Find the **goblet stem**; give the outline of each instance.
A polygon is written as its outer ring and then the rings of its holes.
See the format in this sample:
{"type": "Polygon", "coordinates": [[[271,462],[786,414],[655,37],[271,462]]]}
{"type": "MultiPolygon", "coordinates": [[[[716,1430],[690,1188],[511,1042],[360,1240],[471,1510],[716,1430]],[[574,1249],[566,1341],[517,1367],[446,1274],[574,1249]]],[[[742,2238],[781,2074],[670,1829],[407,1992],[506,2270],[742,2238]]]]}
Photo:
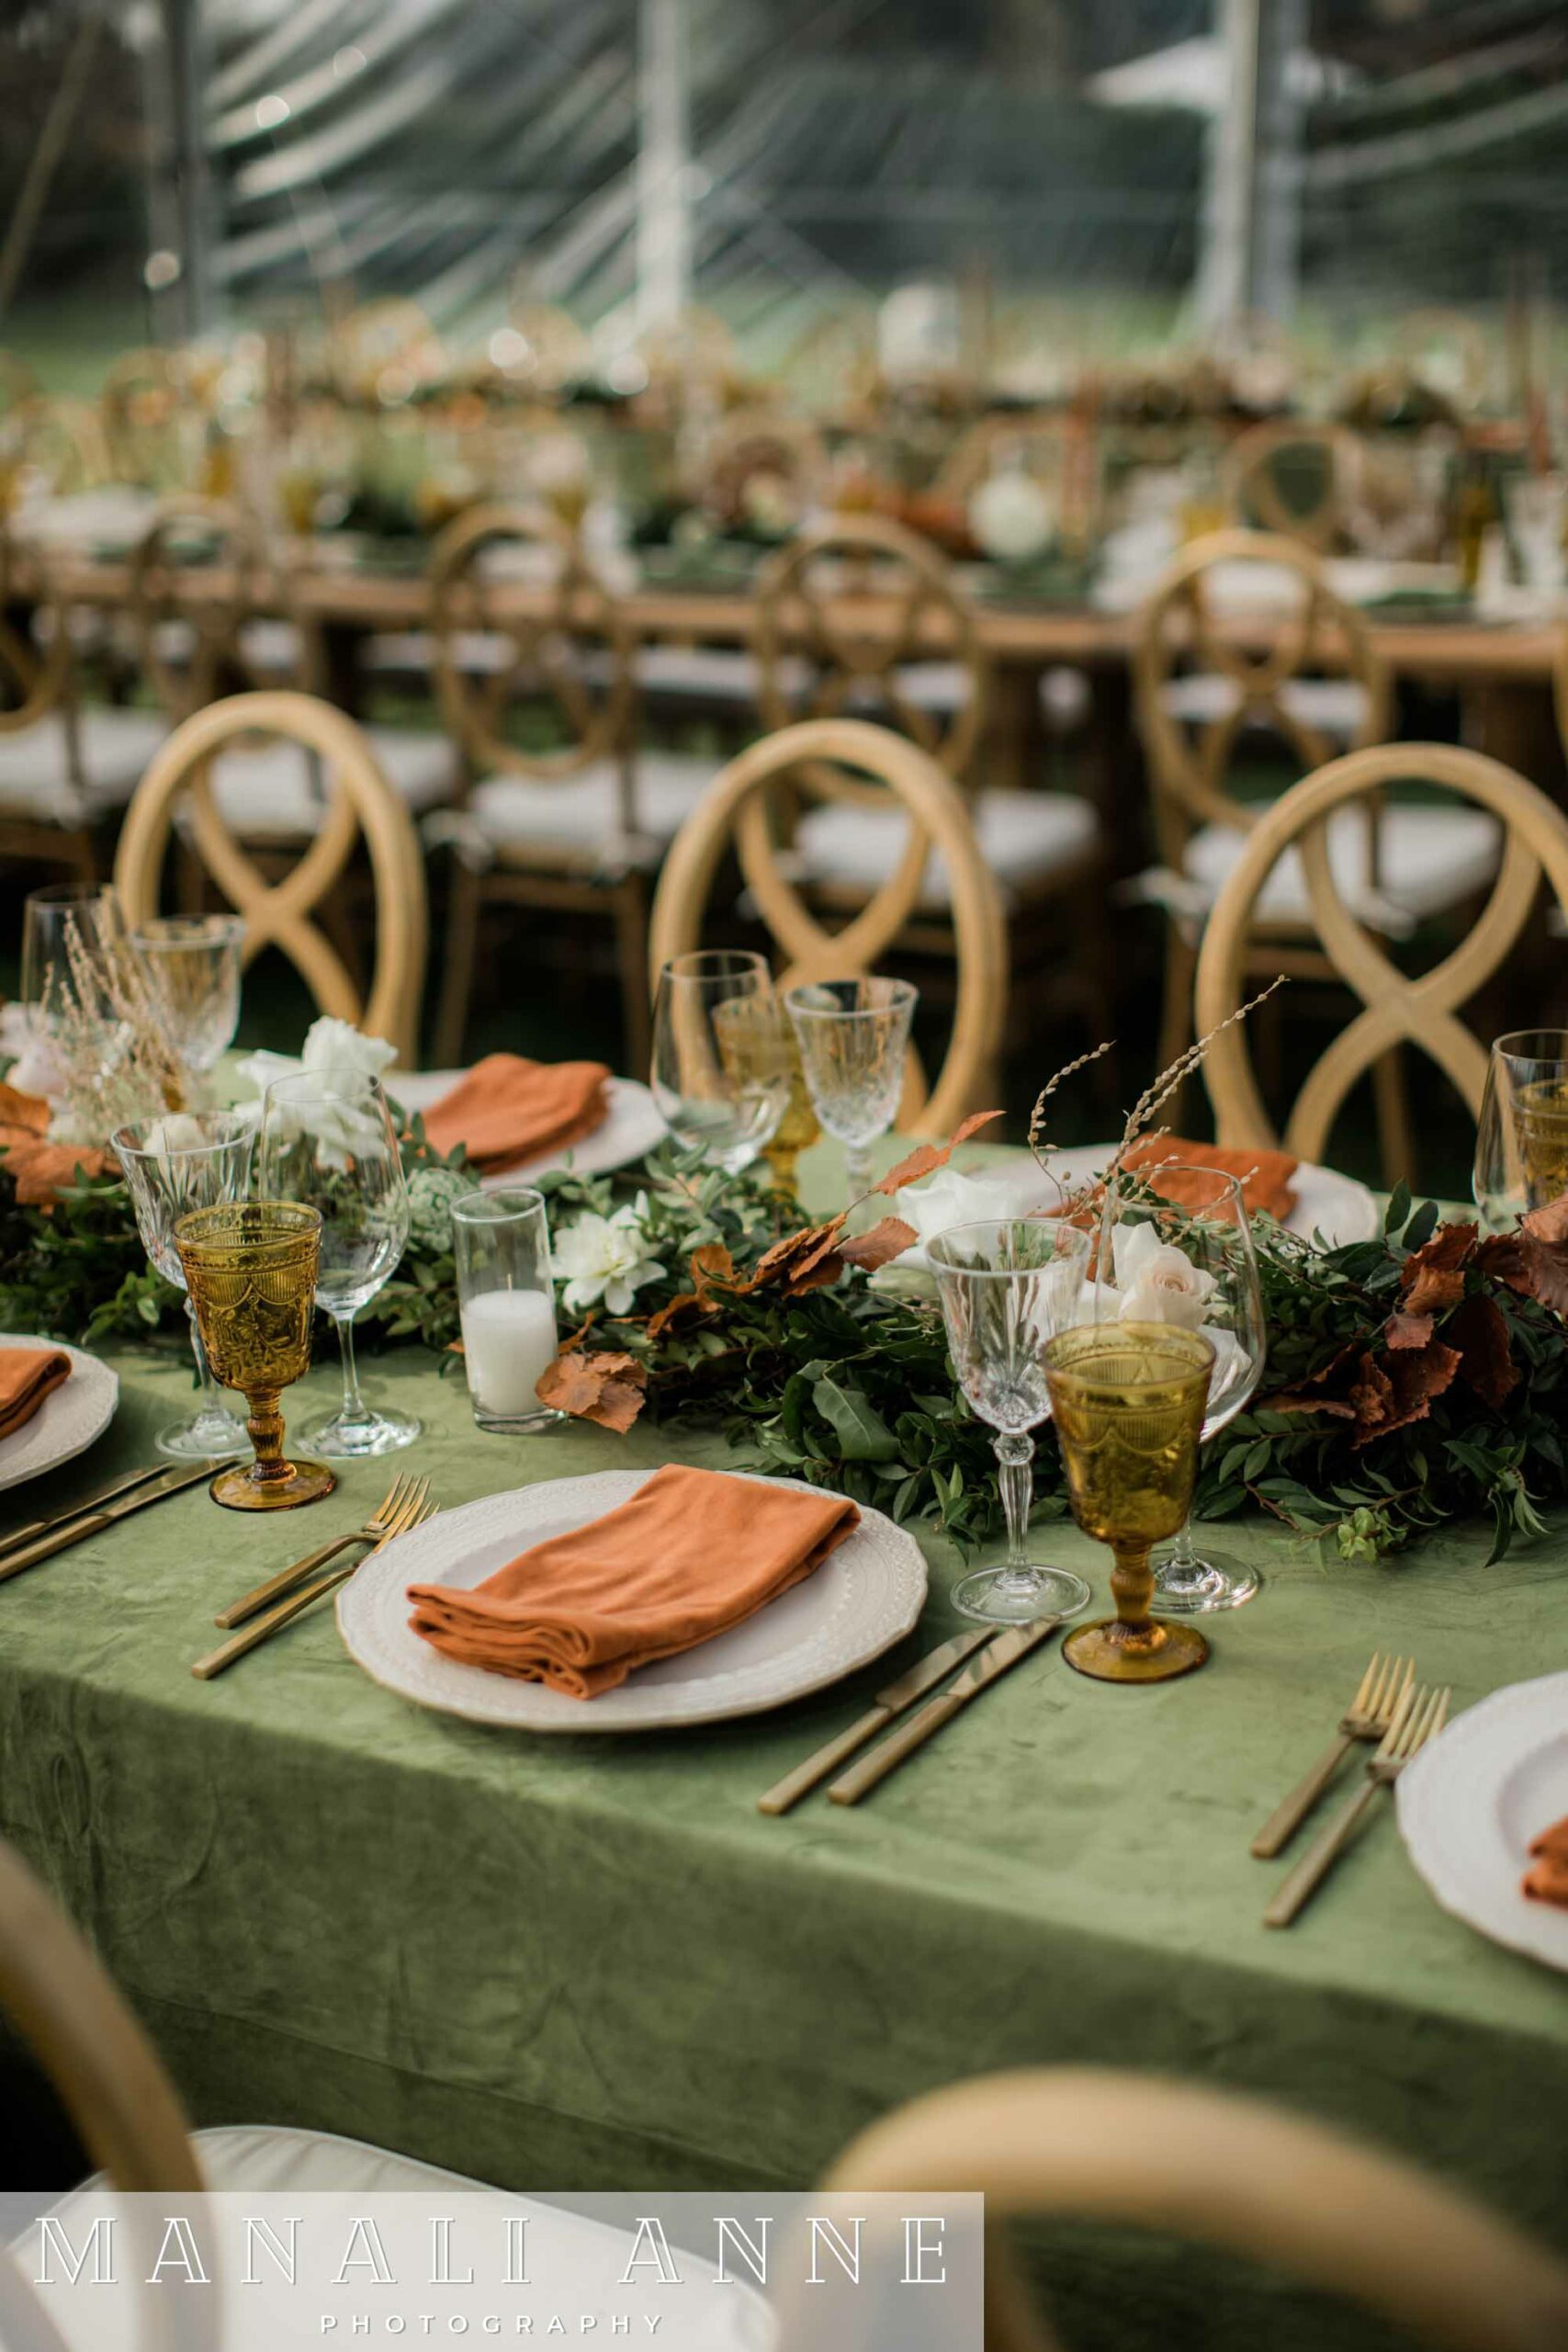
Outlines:
{"type": "Polygon", "coordinates": [[[1003,1589],[1021,1592],[1033,1588],[1035,1573],[1027,1557],[1026,1534],[1032,1497],[1033,1439],[1025,1432],[1000,1431],[992,1442],[998,1464],[998,1484],[1007,1528],[1008,1550],[1006,1565],[999,1581],[1003,1589]]]}
{"type": "Polygon", "coordinates": [[[868,1191],[872,1181],[870,1147],[864,1144],[846,1146],[846,1166],[849,1204],[852,1205],[868,1191]]]}
{"type": "Polygon", "coordinates": [[[1117,1608],[1117,1622],[1108,1629],[1108,1638],[1117,1648],[1131,1654],[1153,1648],[1157,1635],[1150,1615],[1154,1589],[1148,1542],[1123,1544],[1111,1539],[1115,1564],[1110,1582],[1117,1608]]]}
{"type": "Polygon", "coordinates": [[[343,1397],[339,1418],[340,1423],[357,1424],[368,1421],[372,1416],[359,1388],[354,1341],[354,1317],[352,1313],[346,1317],[336,1319],[341,1349],[343,1379],[343,1397]]]}
{"type": "Polygon", "coordinates": [[[292,1465],[283,1459],[282,1451],[285,1425],[278,1403],[279,1389],[247,1391],[248,1414],[247,1428],[256,1456],[250,1474],[251,1484],[267,1486],[291,1479],[295,1474],[292,1465]]]}

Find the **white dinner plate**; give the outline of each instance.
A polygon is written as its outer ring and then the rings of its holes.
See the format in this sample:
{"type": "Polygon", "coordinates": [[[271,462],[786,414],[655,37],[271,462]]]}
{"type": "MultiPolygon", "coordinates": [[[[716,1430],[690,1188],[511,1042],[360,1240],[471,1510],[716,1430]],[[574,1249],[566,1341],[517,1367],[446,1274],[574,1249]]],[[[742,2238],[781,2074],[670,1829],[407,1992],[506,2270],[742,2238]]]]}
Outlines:
{"type": "Polygon", "coordinates": [[[106,1363],[84,1351],[33,1335],[0,1333],[0,1347],[59,1347],[73,1359],[73,1375],[48,1396],[28,1424],[0,1442],[0,1490],[49,1472],[85,1450],[107,1428],[118,1406],[118,1376],[106,1363]]]}
{"type": "Polygon", "coordinates": [[[1568,1910],[1530,1899],[1520,1891],[1532,1839],[1568,1815],[1568,1673],[1561,1672],[1500,1690],[1456,1719],[1403,1770],[1394,1785],[1399,1826],[1415,1866],[1440,1905],[1493,1940],[1568,1972],[1568,1910]]]}
{"type": "MultiPolygon", "coordinates": [[[[595,1175],[620,1169],[641,1159],[666,1138],[667,1130],[648,1087],[635,1080],[613,1076],[606,1084],[607,1116],[600,1127],[567,1150],[541,1154],[503,1172],[481,1179],[482,1189],[493,1190],[570,1166],[577,1174],[595,1175]]],[[[426,1112],[468,1074],[461,1070],[403,1072],[390,1072],[386,1082],[388,1094],[411,1112],[426,1112]]]]}
{"type": "Polygon", "coordinates": [[[913,1538],[881,1513],[862,1505],[860,1524],[814,1573],[739,1625],[684,1653],[636,1670],[625,1683],[589,1701],[448,1659],[411,1629],[407,1588],[432,1581],[471,1589],[529,1545],[576,1528],[623,1504],[653,1473],[647,1470],[618,1470],[545,1483],[489,1497],[440,1516],[367,1557],[337,1597],[338,1623],[348,1652],[376,1681],[417,1703],[478,1721],[540,1733],[633,1732],[706,1723],[764,1711],[827,1687],[879,1655],[914,1627],[925,1601],[925,1560],[913,1538]]]}

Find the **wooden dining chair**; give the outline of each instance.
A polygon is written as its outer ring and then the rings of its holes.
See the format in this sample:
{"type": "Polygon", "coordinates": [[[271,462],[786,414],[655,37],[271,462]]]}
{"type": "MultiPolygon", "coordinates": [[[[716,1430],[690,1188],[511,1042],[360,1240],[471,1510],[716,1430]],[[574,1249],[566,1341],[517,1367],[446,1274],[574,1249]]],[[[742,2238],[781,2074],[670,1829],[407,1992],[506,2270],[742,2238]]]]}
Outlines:
{"type": "MultiPolygon", "coordinates": [[[[1257,964],[1256,919],[1272,876],[1286,857],[1295,859],[1315,937],[1327,965],[1361,1004],[1304,1079],[1283,1126],[1284,1147],[1304,1159],[1324,1160],[1334,1123],[1352,1086],[1406,1043],[1422,1050],[1447,1074],[1472,1115],[1479,1115],[1488,1061],[1487,1049],[1458,1014],[1507,957],[1530,914],[1543,876],[1563,909],[1568,909],[1568,817],[1529,781],[1490,758],[1452,745],[1403,744],[1364,749],[1333,762],[1291,788],[1255,827],[1211,915],[1197,971],[1195,1017],[1199,1035],[1207,1035],[1238,1008],[1257,964]],[[1492,896],[1457,946],[1426,974],[1410,978],[1391,961],[1364,919],[1357,890],[1346,888],[1348,834],[1336,829],[1393,786],[1414,783],[1457,795],[1489,830],[1501,862],[1492,896]]],[[[1251,1148],[1277,1141],[1256,1077],[1246,1030],[1238,1024],[1213,1037],[1202,1066],[1221,1143],[1251,1148]]]]}
{"type": "Polygon", "coordinates": [[[299,972],[320,1010],[393,1043],[405,1068],[417,1063],[418,1023],[427,950],[426,888],[419,841],[408,810],[381,772],[366,734],[343,713],[317,698],[288,690],[235,695],[195,713],[174,731],[152,763],[128,809],[115,865],[115,882],[128,927],[146,921],[159,911],[165,855],[177,823],[183,842],[224,899],[245,921],[243,960],[247,966],[268,945],[280,950],[299,972]],[[256,756],[246,745],[256,737],[290,746],[299,765],[307,755],[322,786],[320,814],[297,856],[278,876],[262,872],[249,839],[233,829],[212,786],[219,763],[256,756]],[[362,993],[341,948],[322,928],[321,913],[362,839],[368,856],[374,896],[375,951],[372,980],[362,993]]]}
{"type": "Polygon", "coordinates": [[[1259,529],[1297,541],[1320,556],[1334,552],[1345,537],[1349,484],[1355,463],[1354,435],[1345,426],[1304,421],[1270,420],[1249,427],[1229,447],[1220,472],[1223,502],[1240,527],[1259,529]]]}
{"type": "Polygon", "coordinates": [[[443,708],[471,779],[461,807],[429,830],[455,850],[435,1050],[437,1063],[459,1061],[472,990],[479,928],[490,907],[524,907],[608,921],[616,942],[629,1068],[645,1069],[648,1057],[645,970],[649,876],[713,775],[710,762],[637,746],[634,637],[620,605],[584,557],[578,540],[555,518],[529,509],[483,505],[448,526],[432,556],[431,594],[437,683],[443,708]]]}
{"type": "MultiPolygon", "coordinates": [[[[866,2132],[841,2154],[822,2186],[830,2192],[907,2197],[916,2192],[984,2195],[987,2231],[986,2352],[1050,2352],[1061,2340],[1029,2303],[1002,2235],[1004,2224],[1031,2215],[1151,2230],[1273,2267],[1309,2290],[1372,2312],[1438,2352],[1546,2352],[1568,2340],[1568,2263],[1465,2193],[1396,2156],[1263,2101],[1207,2086],[1107,2069],[1028,2070],[952,2085],[901,2108],[866,2132]]],[[[783,2330],[779,2352],[805,2352],[799,2312],[783,2330]]]]}
{"type": "Polygon", "coordinates": [[[874,969],[904,933],[933,857],[942,860],[952,906],[956,988],[952,1034],[941,1072],[929,1091],[917,1073],[901,1106],[899,1125],[944,1134],[992,1091],[1005,1020],[1008,975],[1005,922],[998,888],[982,856],[963,796],[930,755],[882,728],[842,718],[810,720],[781,730],[750,746],[722,771],[678,833],[666,860],[652,910],[649,953],[651,984],[667,960],[697,946],[722,857],[733,847],[744,880],[781,956],[780,986],[862,976],[874,969]],[[777,797],[809,765],[822,761],[871,784],[896,807],[904,840],[886,878],[839,930],[827,930],[793,877],[793,862],[780,848],[777,797]]]}

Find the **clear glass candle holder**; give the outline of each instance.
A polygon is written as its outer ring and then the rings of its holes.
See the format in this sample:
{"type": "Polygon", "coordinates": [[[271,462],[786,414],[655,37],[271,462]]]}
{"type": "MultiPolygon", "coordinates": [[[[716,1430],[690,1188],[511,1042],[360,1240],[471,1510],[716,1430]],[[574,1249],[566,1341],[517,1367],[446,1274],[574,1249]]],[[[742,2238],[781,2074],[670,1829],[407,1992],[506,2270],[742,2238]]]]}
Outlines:
{"type": "Polygon", "coordinates": [[[532,1434],[552,1427],[564,1417],[537,1399],[536,1383],[556,1357],[558,1340],[547,1210],[544,1195],[528,1187],[471,1192],[453,1204],[452,1226],[465,1363],[474,1417],[479,1428],[500,1433],[532,1434]]]}

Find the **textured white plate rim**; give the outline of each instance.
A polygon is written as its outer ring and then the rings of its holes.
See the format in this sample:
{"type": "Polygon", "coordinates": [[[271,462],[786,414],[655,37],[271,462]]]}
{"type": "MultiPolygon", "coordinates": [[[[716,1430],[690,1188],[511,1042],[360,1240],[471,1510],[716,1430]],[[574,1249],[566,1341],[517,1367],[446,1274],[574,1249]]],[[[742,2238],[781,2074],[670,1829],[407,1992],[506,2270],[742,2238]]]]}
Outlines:
{"type": "MultiPolygon", "coordinates": [[[[513,1730],[584,1735],[673,1729],[765,1712],[829,1687],[884,1653],[917,1623],[928,1592],[926,1563],[914,1538],[874,1508],[861,1505],[861,1525],[814,1575],[741,1626],[685,1654],[710,1668],[683,1680],[639,1676],[590,1702],[448,1660],[410,1630],[404,1590],[410,1581],[454,1573],[472,1535],[501,1535],[510,1509],[516,1524],[503,1537],[522,1547],[540,1523],[560,1525],[559,1506],[570,1492],[569,1525],[581,1524],[626,1500],[654,1472],[647,1468],[599,1472],[505,1490],[445,1513],[365,1560],[336,1597],[338,1629],[350,1656],[375,1682],[418,1704],[513,1730]],[[812,1612],[801,1639],[748,1667],[713,1670],[712,1660],[793,1603],[812,1612]]],[[[728,1474],[774,1486],[803,1485],[739,1470],[728,1474]]],[[[650,1672],[667,1677],[678,1662],[667,1659],[650,1672]]]]}
{"type": "Polygon", "coordinates": [[[1529,1901],[1518,1889],[1529,1858],[1506,1845],[1495,1810],[1505,1782],[1525,1759],[1568,1731],[1568,1671],[1499,1689],[1455,1719],[1439,1737],[1407,1767],[1395,1782],[1396,1813],[1402,1836],[1416,1871],[1440,1906],[1490,1939],[1560,1970],[1568,1971],[1568,1912],[1529,1901]]]}
{"type": "Polygon", "coordinates": [[[107,1427],[118,1407],[118,1376],[108,1364],[84,1350],[36,1335],[0,1333],[0,1346],[58,1347],[73,1360],[73,1377],[46,1398],[32,1420],[0,1442],[0,1491],[58,1467],[87,1449],[107,1427]]]}
{"type": "MultiPolygon", "coordinates": [[[[666,1137],[667,1130],[648,1087],[637,1080],[612,1076],[608,1082],[611,1113],[604,1126],[568,1151],[542,1154],[501,1174],[481,1179],[481,1189],[493,1190],[525,1182],[531,1177],[565,1169],[570,1163],[575,1173],[589,1174],[607,1173],[638,1160],[666,1137]]],[[[389,1095],[409,1111],[424,1113],[469,1073],[465,1069],[413,1072],[391,1071],[385,1081],[389,1095]]]]}

